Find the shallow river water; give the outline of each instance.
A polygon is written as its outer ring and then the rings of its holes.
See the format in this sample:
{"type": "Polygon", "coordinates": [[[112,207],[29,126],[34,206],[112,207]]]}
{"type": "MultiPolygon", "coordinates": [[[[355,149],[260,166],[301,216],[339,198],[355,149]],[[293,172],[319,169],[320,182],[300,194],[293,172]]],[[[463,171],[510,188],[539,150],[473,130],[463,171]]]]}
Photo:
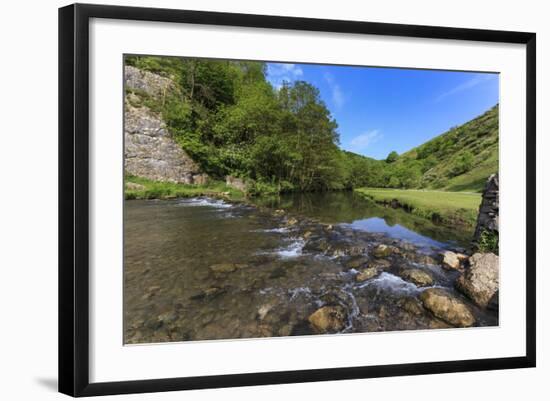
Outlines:
{"type": "Polygon", "coordinates": [[[149,201],[125,201],[124,290],[124,342],[129,344],[174,341],[204,340],[316,334],[308,320],[310,315],[324,305],[338,305],[344,311],[343,324],[337,331],[345,333],[374,331],[407,330],[451,327],[424,309],[417,296],[428,287],[420,287],[400,277],[404,268],[422,269],[434,279],[430,287],[442,287],[467,304],[476,318],[476,326],[498,325],[497,313],[479,310],[453,289],[453,283],[459,273],[443,269],[437,262],[437,254],[445,249],[459,250],[466,245],[471,234],[441,227],[400,210],[377,206],[350,192],[324,193],[256,200],[255,205],[235,204],[208,198],[149,201]],[[377,275],[365,281],[357,281],[358,268],[369,261],[379,263],[372,255],[372,249],[380,244],[394,245],[399,252],[386,258],[388,262],[377,275]]]}

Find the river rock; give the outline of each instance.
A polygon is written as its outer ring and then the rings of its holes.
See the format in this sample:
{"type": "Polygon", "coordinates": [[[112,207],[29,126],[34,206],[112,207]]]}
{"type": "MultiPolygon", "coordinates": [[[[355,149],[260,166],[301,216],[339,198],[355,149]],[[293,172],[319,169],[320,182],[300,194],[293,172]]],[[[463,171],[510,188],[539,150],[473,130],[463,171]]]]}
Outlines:
{"type": "Polygon", "coordinates": [[[391,263],[389,260],[383,259],[377,259],[372,261],[371,260],[368,264],[368,267],[371,267],[379,269],[387,269],[391,267],[391,263]]]}
{"type": "Polygon", "coordinates": [[[469,327],[475,324],[475,319],[469,308],[461,301],[442,289],[438,288],[431,288],[424,291],[420,296],[420,298],[425,308],[429,310],[438,318],[457,327],[469,327]]]}
{"type": "Polygon", "coordinates": [[[273,305],[271,304],[264,304],[259,308],[257,313],[259,320],[264,320],[264,319],[269,312],[273,307],[273,305]]]}
{"type": "Polygon", "coordinates": [[[379,274],[379,270],[377,268],[373,267],[369,267],[361,271],[356,275],[355,280],[358,282],[363,282],[375,277],[379,274]]]}
{"type": "Polygon", "coordinates": [[[363,246],[355,243],[342,241],[330,244],[328,248],[325,252],[328,255],[336,257],[349,256],[356,256],[364,254],[367,249],[363,246]]]}
{"type": "Polygon", "coordinates": [[[417,268],[409,268],[405,269],[401,269],[399,273],[400,277],[410,282],[411,282],[420,287],[430,286],[434,284],[433,277],[429,273],[417,268]]]}
{"type": "Polygon", "coordinates": [[[345,319],[346,317],[344,308],[340,306],[324,306],[309,316],[308,320],[315,332],[320,333],[324,333],[337,332],[343,329],[345,325],[345,319]]]}
{"type": "Polygon", "coordinates": [[[304,245],[303,249],[304,251],[313,252],[318,252],[325,253],[329,248],[329,244],[326,239],[322,238],[320,239],[311,239],[304,245]]]}
{"type": "Polygon", "coordinates": [[[442,263],[444,268],[456,270],[460,268],[460,260],[457,254],[451,251],[444,251],[442,255],[442,263]]]}
{"type": "Polygon", "coordinates": [[[392,249],[390,246],[383,244],[379,244],[372,252],[373,256],[377,258],[385,258],[391,255],[392,253],[392,249]]]}
{"type": "Polygon", "coordinates": [[[412,297],[408,297],[399,301],[399,305],[402,309],[411,314],[416,316],[420,316],[424,314],[425,309],[423,308],[422,303],[417,299],[412,297]]]}
{"type": "Polygon", "coordinates": [[[292,226],[297,224],[298,222],[297,218],[291,217],[287,220],[286,225],[288,226],[292,226]]]}
{"type": "Polygon", "coordinates": [[[459,277],[456,282],[456,288],[473,300],[476,304],[483,307],[487,307],[493,297],[499,288],[499,257],[492,253],[475,253],[469,260],[470,265],[466,272],[459,277]]]}
{"type": "Polygon", "coordinates": [[[349,269],[358,269],[362,267],[368,263],[369,262],[369,258],[365,256],[355,256],[350,259],[345,263],[345,267],[349,269]]]}

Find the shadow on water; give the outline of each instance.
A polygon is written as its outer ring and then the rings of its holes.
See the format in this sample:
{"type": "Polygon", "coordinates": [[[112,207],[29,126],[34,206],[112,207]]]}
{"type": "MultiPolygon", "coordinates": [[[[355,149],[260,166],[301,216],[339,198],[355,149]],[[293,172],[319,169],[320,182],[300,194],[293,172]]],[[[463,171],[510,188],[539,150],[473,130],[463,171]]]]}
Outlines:
{"type": "Polygon", "coordinates": [[[383,233],[395,238],[406,240],[421,245],[443,247],[467,247],[473,235],[473,230],[452,228],[437,224],[427,219],[416,216],[399,208],[395,209],[388,206],[382,206],[351,191],[336,191],[338,192],[284,194],[276,197],[257,198],[254,203],[273,208],[283,209],[290,212],[317,219],[327,224],[348,224],[354,229],[383,233]]]}

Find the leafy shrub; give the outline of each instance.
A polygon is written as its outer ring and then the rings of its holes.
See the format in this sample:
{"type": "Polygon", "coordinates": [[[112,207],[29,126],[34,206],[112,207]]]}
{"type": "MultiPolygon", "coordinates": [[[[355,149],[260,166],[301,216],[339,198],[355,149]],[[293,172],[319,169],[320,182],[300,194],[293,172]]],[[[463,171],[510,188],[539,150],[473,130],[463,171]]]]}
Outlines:
{"type": "Polygon", "coordinates": [[[481,252],[490,252],[494,253],[498,255],[499,253],[499,236],[498,232],[488,230],[484,229],[480,234],[479,238],[477,242],[477,249],[481,252]]]}

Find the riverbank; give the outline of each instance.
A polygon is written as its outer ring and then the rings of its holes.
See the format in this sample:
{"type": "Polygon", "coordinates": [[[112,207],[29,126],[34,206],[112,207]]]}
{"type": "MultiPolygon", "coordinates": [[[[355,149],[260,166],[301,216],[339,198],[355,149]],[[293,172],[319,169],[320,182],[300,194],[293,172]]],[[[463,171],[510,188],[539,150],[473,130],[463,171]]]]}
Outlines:
{"type": "Polygon", "coordinates": [[[167,182],[154,181],[139,177],[131,176],[125,177],[125,200],[140,199],[164,199],[187,198],[201,196],[206,196],[226,199],[234,201],[240,201],[245,198],[245,194],[241,191],[231,187],[220,181],[210,181],[209,183],[202,185],[180,184],[167,182]]]}
{"type": "Polygon", "coordinates": [[[402,208],[411,213],[445,225],[459,225],[468,227],[473,229],[475,227],[479,206],[481,202],[481,195],[476,193],[417,190],[383,189],[379,188],[357,188],[356,192],[378,203],[402,208]]]}

